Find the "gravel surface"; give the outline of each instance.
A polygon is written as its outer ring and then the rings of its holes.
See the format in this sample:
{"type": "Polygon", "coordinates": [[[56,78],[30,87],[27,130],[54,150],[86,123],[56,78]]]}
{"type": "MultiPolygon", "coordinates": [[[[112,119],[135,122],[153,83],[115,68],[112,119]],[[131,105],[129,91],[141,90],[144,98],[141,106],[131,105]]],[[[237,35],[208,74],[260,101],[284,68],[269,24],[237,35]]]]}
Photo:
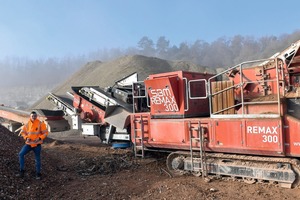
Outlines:
{"type": "Polygon", "coordinates": [[[25,177],[22,179],[15,176],[18,171],[19,166],[18,159],[18,153],[23,144],[23,140],[15,134],[0,126],[0,199],[112,199],[151,199],[155,200],[160,199],[219,199],[223,200],[232,199],[270,199],[274,200],[291,199],[299,199],[300,193],[300,189],[287,189],[265,183],[255,184],[247,184],[241,181],[234,181],[227,178],[217,179],[213,178],[209,181],[190,175],[175,177],[171,176],[166,169],[165,163],[166,155],[162,154],[149,154],[147,158],[143,159],[135,159],[130,150],[113,149],[98,143],[99,139],[95,137],[91,137],[85,139],[77,135],[57,134],[51,133],[43,145],[42,156],[42,180],[35,180],[34,173],[34,155],[31,151],[26,157],[26,170],[25,177]]]}

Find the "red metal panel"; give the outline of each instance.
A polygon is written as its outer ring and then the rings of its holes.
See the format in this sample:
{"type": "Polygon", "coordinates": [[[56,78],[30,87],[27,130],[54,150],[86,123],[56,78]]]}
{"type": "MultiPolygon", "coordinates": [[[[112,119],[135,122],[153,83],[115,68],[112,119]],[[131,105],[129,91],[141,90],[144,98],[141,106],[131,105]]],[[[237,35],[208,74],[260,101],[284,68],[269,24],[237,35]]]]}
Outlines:
{"type": "Polygon", "coordinates": [[[284,152],[283,145],[282,124],[280,117],[279,119],[249,119],[245,121],[245,133],[246,137],[245,138],[246,146],[249,148],[256,150],[260,150],[273,151],[279,153],[279,154],[284,152]]]}
{"type": "Polygon", "coordinates": [[[104,111],[97,106],[90,102],[91,101],[86,100],[78,95],[76,94],[74,94],[73,106],[79,110],[81,114],[81,116],[80,114],[81,119],[89,121],[94,122],[104,123],[105,121],[104,119],[105,115],[105,111],[104,111]]]}
{"type": "MultiPolygon", "coordinates": [[[[156,148],[169,149],[167,148],[179,149],[183,149],[188,150],[190,147],[190,141],[189,122],[195,128],[197,128],[199,124],[199,119],[195,118],[183,119],[151,119],[149,113],[143,113],[142,116],[145,122],[143,127],[144,133],[144,137],[148,138],[147,142],[144,144],[149,148],[153,147],[156,148]]],[[[207,140],[209,144],[210,141],[210,119],[204,117],[200,122],[201,127],[204,127],[204,136],[207,140]]],[[[134,143],[134,129],[140,129],[140,125],[138,124],[133,125],[134,120],[139,120],[141,117],[141,113],[131,114],[131,125],[132,123],[131,132],[131,138],[134,143]]],[[[192,132],[193,137],[195,138],[199,137],[198,133],[197,133],[196,129],[193,129],[192,132]]],[[[199,141],[193,141],[193,147],[199,148],[199,141]]],[[[138,130],[136,134],[140,138],[140,133],[138,130]]]]}
{"type": "Polygon", "coordinates": [[[187,143],[188,138],[187,136],[188,132],[187,127],[183,120],[169,120],[151,119],[150,129],[151,131],[150,137],[150,141],[149,142],[157,143],[161,143],[168,146],[173,145],[182,145],[187,143]]]}
{"type": "Polygon", "coordinates": [[[215,132],[215,143],[216,147],[227,148],[241,148],[243,144],[242,129],[242,124],[241,120],[216,120],[215,122],[214,120],[215,132]]]}
{"type": "Polygon", "coordinates": [[[300,120],[288,115],[286,115],[284,119],[285,125],[284,129],[286,139],[285,146],[286,154],[290,156],[295,156],[300,157],[300,134],[299,129],[300,131],[300,120]]]}
{"type": "Polygon", "coordinates": [[[146,80],[145,83],[149,92],[148,94],[149,94],[151,101],[151,114],[154,115],[161,114],[159,115],[174,114],[179,114],[183,115],[183,109],[180,109],[182,103],[182,97],[179,98],[178,91],[178,82],[177,77],[164,77],[166,78],[161,78],[153,80],[146,80]]]}
{"type": "MultiPolygon", "coordinates": [[[[236,89],[236,92],[237,98],[240,98],[241,92],[242,90],[244,94],[244,98],[251,98],[255,97],[264,96],[263,91],[264,90],[263,85],[256,82],[254,82],[260,80],[264,80],[266,84],[269,88],[266,95],[276,94],[278,93],[278,89],[282,89],[277,87],[276,77],[277,75],[276,69],[275,67],[269,68],[264,68],[264,70],[261,66],[257,66],[254,68],[244,68],[243,70],[242,77],[243,81],[242,82],[246,82],[248,83],[244,83],[243,87],[241,88],[236,89]],[[266,73],[268,78],[263,78],[266,73]]],[[[230,77],[229,78],[234,81],[234,84],[239,84],[241,83],[241,78],[240,73],[236,73],[234,76],[230,77]]]]}
{"type": "MultiPolygon", "coordinates": [[[[275,113],[279,113],[278,106],[277,102],[272,104],[252,104],[244,105],[244,114],[258,114],[275,113]]],[[[242,114],[243,110],[241,109],[240,108],[237,112],[237,114],[242,114]]],[[[283,113],[283,109],[282,103],[280,107],[280,112],[283,113]]]]}
{"type": "Polygon", "coordinates": [[[207,98],[203,99],[188,99],[188,91],[185,90],[190,80],[196,80],[200,82],[194,82],[190,84],[191,95],[193,98],[198,97],[205,97],[206,95],[205,81],[213,75],[201,73],[180,71],[150,75],[148,80],[145,80],[145,85],[151,100],[151,115],[155,118],[179,118],[199,116],[209,116],[209,103],[207,98]]]}
{"type": "MultiPolygon", "coordinates": [[[[283,144],[282,122],[281,118],[274,118],[268,119],[264,118],[254,119],[250,118],[232,119],[221,119],[199,118],[171,119],[154,119],[149,116],[144,126],[145,132],[148,139],[145,145],[149,148],[175,149],[190,150],[190,140],[189,121],[194,128],[192,133],[194,138],[197,138],[197,129],[199,125],[204,128],[204,136],[208,142],[204,144],[206,151],[215,152],[223,152],[249,154],[264,155],[281,156],[285,155],[283,144]]],[[[291,154],[295,154],[299,155],[300,149],[300,137],[297,132],[289,132],[289,140],[295,142],[290,150],[291,154]]],[[[294,121],[288,120],[291,129],[299,130],[300,126],[300,120],[294,121]]],[[[199,146],[199,142],[195,140],[192,146],[197,149],[199,146]]],[[[140,115],[137,113],[132,115],[140,115]]]]}

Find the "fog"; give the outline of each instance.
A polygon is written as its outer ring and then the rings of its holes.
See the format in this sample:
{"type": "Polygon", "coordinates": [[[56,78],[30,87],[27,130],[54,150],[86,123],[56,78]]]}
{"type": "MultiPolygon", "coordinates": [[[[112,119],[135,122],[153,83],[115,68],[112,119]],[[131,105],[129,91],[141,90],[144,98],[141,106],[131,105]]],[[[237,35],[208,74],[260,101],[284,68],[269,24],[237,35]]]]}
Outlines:
{"type": "Polygon", "coordinates": [[[126,49],[103,49],[76,56],[68,56],[61,58],[34,59],[21,57],[7,57],[0,60],[1,79],[0,80],[0,104],[25,109],[52,90],[56,86],[63,82],[80,68],[84,66],[87,62],[98,60],[105,62],[126,55],[134,55],[138,54],[147,56],[156,57],[168,60],[183,60],[192,62],[206,67],[217,68],[221,67],[226,68],[240,63],[245,61],[270,57],[277,52],[284,50],[292,43],[300,40],[300,30],[292,33],[278,36],[267,36],[259,38],[237,35],[231,38],[223,37],[216,40],[210,43],[202,40],[198,40],[191,43],[183,42],[178,45],[169,45],[172,43],[164,36],[159,37],[156,42],[146,36],[142,37],[137,43],[136,47],[129,47],[126,49]]]}

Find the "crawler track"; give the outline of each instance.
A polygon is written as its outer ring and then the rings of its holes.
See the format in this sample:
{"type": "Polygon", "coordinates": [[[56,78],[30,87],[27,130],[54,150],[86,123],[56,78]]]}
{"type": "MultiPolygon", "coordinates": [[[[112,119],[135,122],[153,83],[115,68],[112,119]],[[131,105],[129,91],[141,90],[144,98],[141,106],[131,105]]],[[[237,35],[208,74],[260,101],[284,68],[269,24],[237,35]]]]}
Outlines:
{"type": "Polygon", "coordinates": [[[211,175],[234,178],[240,178],[248,182],[254,183],[255,182],[262,182],[267,181],[271,183],[278,184],[282,187],[291,188],[299,187],[300,162],[296,159],[287,158],[269,157],[250,156],[230,154],[214,153],[206,153],[206,160],[201,161],[204,163],[202,169],[200,156],[195,154],[194,153],[192,161],[190,152],[179,151],[169,154],[167,161],[167,166],[170,172],[174,175],[179,175],[191,172],[193,174],[197,176],[208,174],[211,175]]]}

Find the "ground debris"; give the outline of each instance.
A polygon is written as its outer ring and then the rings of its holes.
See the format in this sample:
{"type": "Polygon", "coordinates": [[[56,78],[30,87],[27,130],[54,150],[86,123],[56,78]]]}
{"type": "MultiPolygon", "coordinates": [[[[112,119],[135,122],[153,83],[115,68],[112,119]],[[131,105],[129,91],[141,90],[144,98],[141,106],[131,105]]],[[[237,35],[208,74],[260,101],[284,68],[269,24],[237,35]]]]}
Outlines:
{"type": "Polygon", "coordinates": [[[81,158],[75,167],[75,171],[79,174],[84,176],[88,176],[97,174],[106,175],[115,173],[123,170],[126,169],[126,170],[131,169],[137,168],[139,165],[134,161],[134,157],[131,155],[127,154],[123,155],[119,154],[110,154],[112,155],[94,157],[92,158],[81,158]]]}
{"type": "Polygon", "coordinates": [[[158,154],[152,154],[144,158],[135,158],[130,150],[112,149],[107,146],[100,145],[97,138],[84,139],[80,137],[58,137],[57,142],[51,138],[47,138],[43,145],[42,158],[42,180],[35,180],[34,155],[31,151],[26,157],[26,168],[24,180],[15,176],[19,168],[18,157],[18,153],[24,142],[22,138],[0,126],[0,199],[28,199],[32,200],[41,199],[86,199],[131,200],[150,199],[148,200],[165,199],[171,200],[180,199],[226,200],[251,199],[270,199],[274,200],[291,199],[298,199],[300,194],[299,189],[293,189],[277,188],[272,185],[260,184],[255,184],[249,185],[243,182],[229,181],[218,179],[210,182],[198,177],[186,174],[179,177],[170,177],[165,169],[166,155],[158,154]]]}

